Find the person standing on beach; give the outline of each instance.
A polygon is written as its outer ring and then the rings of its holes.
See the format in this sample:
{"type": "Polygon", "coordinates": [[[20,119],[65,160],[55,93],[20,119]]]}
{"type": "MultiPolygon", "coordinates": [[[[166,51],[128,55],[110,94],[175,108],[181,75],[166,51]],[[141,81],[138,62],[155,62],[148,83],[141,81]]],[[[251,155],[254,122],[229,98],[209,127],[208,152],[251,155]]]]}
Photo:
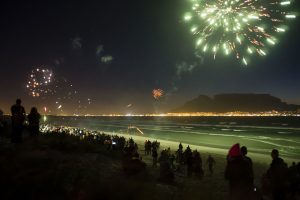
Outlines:
{"type": "Polygon", "coordinates": [[[5,125],[4,115],[3,111],[0,109],[0,137],[4,135],[4,125],[5,127],[4,123],[5,125]]]}
{"type": "Polygon", "coordinates": [[[282,158],[279,157],[279,152],[277,149],[273,149],[271,153],[272,161],[269,168],[267,172],[267,177],[270,183],[272,194],[274,200],[286,200],[287,186],[288,169],[287,165],[282,158]]]}
{"type": "Polygon", "coordinates": [[[243,160],[245,160],[247,163],[248,161],[248,163],[251,168],[250,172],[253,174],[249,174],[249,182],[251,182],[254,186],[254,178],[253,165],[252,160],[251,158],[247,156],[248,151],[246,146],[242,146],[241,148],[241,152],[243,160]]]}
{"type": "Polygon", "coordinates": [[[181,142],[180,142],[179,146],[179,150],[183,151],[181,150],[183,150],[183,146],[181,142]]]}
{"type": "Polygon", "coordinates": [[[174,178],[173,170],[171,168],[168,155],[166,150],[163,150],[161,153],[160,157],[159,157],[158,161],[160,165],[160,176],[159,180],[161,181],[172,182],[174,178]]]}
{"type": "Polygon", "coordinates": [[[207,162],[209,169],[210,176],[214,175],[213,174],[213,168],[216,163],[214,158],[209,154],[208,159],[207,157],[207,162]]]}
{"type": "Polygon", "coordinates": [[[185,161],[186,159],[187,171],[187,175],[188,177],[192,177],[193,173],[193,169],[194,161],[193,155],[191,151],[188,151],[188,153],[186,153],[186,157],[185,161]]]}
{"type": "Polygon", "coordinates": [[[225,179],[229,181],[229,187],[230,191],[229,192],[230,200],[242,200],[240,199],[249,200],[254,200],[259,199],[258,195],[255,191],[254,186],[252,180],[251,182],[253,173],[252,168],[248,161],[244,160],[240,149],[240,145],[237,143],[232,146],[229,151],[227,158],[227,165],[225,171],[225,179]]]}
{"type": "Polygon", "coordinates": [[[204,172],[202,166],[202,159],[200,154],[196,149],[193,153],[193,171],[197,178],[202,179],[204,175],[204,172]]]}
{"type": "Polygon", "coordinates": [[[252,159],[251,158],[247,156],[248,151],[246,146],[242,146],[241,148],[241,152],[244,160],[248,161],[251,166],[252,166],[252,159]]]}
{"type": "Polygon", "coordinates": [[[38,135],[39,131],[40,120],[41,116],[38,112],[36,107],[33,107],[31,110],[30,114],[27,116],[28,118],[30,134],[31,137],[36,137],[38,135]]]}
{"type": "Polygon", "coordinates": [[[11,107],[11,114],[12,130],[12,134],[11,139],[12,143],[21,143],[22,141],[22,136],[23,126],[25,119],[25,115],[26,115],[24,107],[21,105],[21,101],[22,100],[18,99],[16,100],[16,104],[11,107]]]}
{"type": "Polygon", "coordinates": [[[152,152],[153,164],[152,166],[156,168],[157,166],[158,158],[158,154],[156,148],[153,148],[152,152]]]}

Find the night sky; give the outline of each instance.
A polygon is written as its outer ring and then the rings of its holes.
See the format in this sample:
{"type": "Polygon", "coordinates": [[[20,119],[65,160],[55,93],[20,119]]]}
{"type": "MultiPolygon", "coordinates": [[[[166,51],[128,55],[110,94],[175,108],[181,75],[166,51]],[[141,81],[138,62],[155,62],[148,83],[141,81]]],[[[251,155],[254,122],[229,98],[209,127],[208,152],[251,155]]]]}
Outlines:
{"type": "MultiPolygon", "coordinates": [[[[266,57],[254,56],[247,67],[241,65],[233,56],[229,58],[220,57],[214,60],[212,54],[207,54],[196,58],[194,38],[189,31],[190,27],[182,20],[189,4],[184,0],[132,0],[130,1],[95,1],[91,3],[83,2],[43,1],[32,2],[26,1],[11,1],[1,4],[0,19],[1,23],[0,42],[0,66],[1,70],[0,87],[0,108],[7,113],[17,97],[21,98],[28,112],[31,106],[37,106],[41,110],[45,105],[54,113],[64,114],[139,113],[150,113],[167,111],[201,94],[212,95],[223,93],[268,93],[278,97],[290,103],[300,104],[300,49],[300,22],[299,17],[289,23],[289,30],[280,37],[280,43],[274,46],[266,57]],[[41,66],[53,70],[54,76],[57,80],[64,80],[65,84],[74,86],[65,89],[79,92],[63,102],[56,103],[57,98],[63,99],[64,91],[51,96],[35,98],[31,97],[26,87],[26,82],[32,70],[41,66]],[[158,100],[152,97],[153,88],[161,88],[164,92],[164,97],[158,100]],[[57,109],[58,104],[62,104],[62,110],[57,109]]],[[[299,11],[300,6],[293,3],[293,11],[299,11]]],[[[60,88],[64,84],[60,81],[60,88]]]]}

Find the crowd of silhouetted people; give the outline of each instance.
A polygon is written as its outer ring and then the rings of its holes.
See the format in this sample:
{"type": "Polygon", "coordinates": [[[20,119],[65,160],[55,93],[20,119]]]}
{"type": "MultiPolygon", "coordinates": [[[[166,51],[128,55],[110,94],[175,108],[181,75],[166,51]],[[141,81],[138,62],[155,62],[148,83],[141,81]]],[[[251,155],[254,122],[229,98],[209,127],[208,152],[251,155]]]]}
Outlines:
{"type": "MultiPolygon", "coordinates": [[[[272,162],[269,168],[263,176],[261,182],[261,189],[254,184],[254,176],[252,159],[246,155],[248,152],[247,147],[235,144],[228,150],[227,161],[225,168],[224,177],[229,183],[229,195],[231,200],[267,200],[271,199],[276,200],[295,200],[299,199],[300,177],[300,163],[294,163],[289,167],[279,155],[279,151],[274,148],[271,152],[272,162]]],[[[200,180],[204,177],[204,164],[206,164],[208,169],[207,173],[208,177],[213,176],[216,161],[210,153],[204,163],[199,151],[191,149],[189,145],[184,149],[183,145],[179,142],[178,149],[173,153],[170,148],[162,149],[159,154],[160,144],[157,140],[154,141],[146,140],[144,144],[144,155],[152,158],[152,168],[159,168],[159,181],[167,183],[174,183],[176,176],[192,178],[200,180]]],[[[132,176],[143,174],[146,170],[146,164],[143,160],[136,142],[131,138],[127,139],[114,135],[110,135],[96,131],[91,131],[83,129],[66,127],[60,127],[44,126],[41,128],[42,132],[55,133],[65,133],[85,138],[91,138],[97,140],[102,145],[106,145],[108,150],[112,150],[116,149],[123,152],[122,168],[125,174],[132,176]]]]}
{"type": "MultiPolygon", "coordinates": [[[[39,134],[40,120],[41,116],[38,112],[36,107],[32,107],[30,112],[26,117],[26,113],[24,107],[20,104],[22,103],[20,99],[17,99],[15,104],[11,107],[11,135],[10,133],[11,142],[17,144],[22,143],[23,137],[23,131],[25,127],[25,124],[26,118],[28,123],[27,125],[28,131],[29,129],[30,136],[35,138],[39,134]]],[[[8,132],[9,128],[7,120],[5,120],[3,113],[4,112],[0,110],[0,136],[4,134],[6,132],[8,132]]]]}
{"type": "Polygon", "coordinates": [[[273,149],[271,152],[272,161],[269,168],[263,176],[261,181],[262,188],[257,188],[254,184],[254,175],[252,161],[247,155],[247,149],[244,145],[241,149],[239,144],[234,144],[230,149],[228,153],[227,160],[227,165],[225,171],[225,179],[229,181],[230,193],[230,199],[250,199],[248,200],[256,199],[261,200],[259,199],[288,200],[295,200],[300,198],[300,163],[293,163],[290,167],[285,163],[283,159],[279,157],[279,152],[277,149],[273,149]]]}
{"type": "MultiPolygon", "coordinates": [[[[300,199],[300,162],[294,163],[289,167],[280,156],[278,149],[273,149],[271,152],[272,161],[268,169],[261,179],[261,189],[254,185],[254,179],[253,164],[251,158],[247,156],[248,151],[246,147],[237,143],[230,148],[226,159],[227,163],[225,169],[224,176],[229,184],[229,193],[230,199],[237,200],[263,200],[271,199],[276,200],[295,200],[300,199]]],[[[122,167],[125,174],[132,176],[146,172],[146,164],[143,160],[136,142],[131,138],[127,140],[125,137],[107,134],[97,131],[92,131],[84,129],[68,127],[59,127],[47,125],[40,126],[40,120],[41,116],[35,106],[27,116],[24,108],[21,104],[21,100],[17,99],[15,104],[11,107],[11,142],[17,144],[22,143],[22,134],[26,117],[28,122],[28,129],[31,137],[36,138],[39,133],[62,133],[77,136],[83,139],[92,139],[105,146],[107,150],[120,150],[123,154],[122,167]]],[[[144,144],[144,155],[152,158],[152,166],[154,169],[159,167],[159,180],[163,182],[172,183],[177,175],[201,180],[204,176],[204,164],[208,165],[208,170],[207,174],[209,177],[213,176],[216,161],[210,153],[204,163],[201,155],[199,151],[191,149],[189,145],[184,149],[183,144],[179,142],[178,149],[173,153],[170,148],[160,150],[160,142],[154,141],[146,140],[144,144]]],[[[0,136],[7,128],[7,122],[4,118],[3,113],[0,109],[0,136]]]]}

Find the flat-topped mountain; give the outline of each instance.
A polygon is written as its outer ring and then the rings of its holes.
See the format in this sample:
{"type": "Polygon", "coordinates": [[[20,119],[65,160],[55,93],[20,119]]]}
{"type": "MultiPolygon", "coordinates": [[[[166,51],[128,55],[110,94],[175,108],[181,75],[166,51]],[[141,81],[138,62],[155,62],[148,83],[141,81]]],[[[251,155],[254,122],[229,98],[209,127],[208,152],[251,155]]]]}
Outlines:
{"type": "Polygon", "coordinates": [[[231,112],[235,111],[246,112],[255,112],[270,111],[274,110],[279,111],[296,111],[300,109],[300,105],[288,104],[284,102],[280,99],[269,94],[218,94],[211,98],[211,97],[205,95],[201,95],[196,98],[191,100],[187,102],[183,105],[171,111],[172,112],[231,112]]]}

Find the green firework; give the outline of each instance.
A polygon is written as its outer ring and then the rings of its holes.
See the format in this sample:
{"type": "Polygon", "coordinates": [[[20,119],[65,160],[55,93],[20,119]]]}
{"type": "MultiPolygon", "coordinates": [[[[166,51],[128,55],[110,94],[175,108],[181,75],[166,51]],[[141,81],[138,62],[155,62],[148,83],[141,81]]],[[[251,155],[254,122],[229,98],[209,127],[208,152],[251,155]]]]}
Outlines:
{"type": "Polygon", "coordinates": [[[295,13],[288,11],[289,7],[293,2],[289,0],[277,1],[279,0],[188,0],[191,4],[191,10],[184,15],[184,21],[191,25],[190,31],[195,37],[195,44],[197,52],[207,53],[211,53],[215,59],[219,55],[223,54],[227,56],[233,55],[245,65],[248,65],[251,56],[257,54],[261,56],[266,56],[269,48],[277,44],[279,35],[283,33],[287,30],[287,26],[288,20],[296,18],[295,13]]]}

